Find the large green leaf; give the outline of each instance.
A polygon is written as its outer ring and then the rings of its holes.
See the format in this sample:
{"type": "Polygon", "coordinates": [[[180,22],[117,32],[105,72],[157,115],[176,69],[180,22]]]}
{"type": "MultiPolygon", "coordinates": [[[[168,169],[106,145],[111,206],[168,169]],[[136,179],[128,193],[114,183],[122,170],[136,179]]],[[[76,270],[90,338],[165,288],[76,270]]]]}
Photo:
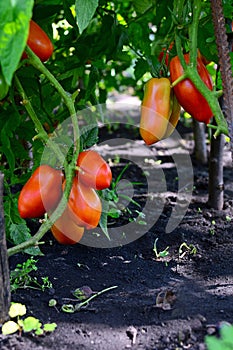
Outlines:
{"type": "Polygon", "coordinates": [[[98,0],[85,0],[87,1],[80,0],[76,0],[75,5],[77,20],[77,24],[79,29],[80,35],[86,29],[92,18],[98,6],[98,0]]]}
{"type": "Polygon", "coordinates": [[[32,9],[34,2],[33,0],[15,0],[13,1],[9,0],[0,1],[0,62],[3,74],[8,85],[10,85],[14,73],[20,60],[21,56],[26,44],[28,34],[29,22],[32,15],[32,9]]]}

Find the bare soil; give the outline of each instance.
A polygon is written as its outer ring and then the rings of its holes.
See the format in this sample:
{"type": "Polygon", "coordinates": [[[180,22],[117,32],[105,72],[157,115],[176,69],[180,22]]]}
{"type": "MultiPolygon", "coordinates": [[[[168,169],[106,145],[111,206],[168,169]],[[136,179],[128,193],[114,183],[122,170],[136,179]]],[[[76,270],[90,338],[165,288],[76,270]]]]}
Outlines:
{"type": "MultiPolygon", "coordinates": [[[[208,166],[197,164],[192,155],[192,160],[194,175],[194,184],[191,203],[181,223],[169,234],[165,229],[177,196],[177,176],[176,169],[170,166],[172,160],[165,149],[158,144],[152,148],[155,159],[161,161],[160,165],[148,162],[148,172],[152,174],[158,165],[164,170],[167,184],[167,191],[159,195],[164,197],[162,212],[157,221],[144,235],[128,244],[111,248],[98,248],[79,244],[72,246],[63,246],[56,242],[50,233],[45,236],[45,244],[40,247],[45,256],[38,257],[38,269],[35,273],[38,279],[46,275],[52,283],[53,287],[42,292],[29,289],[18,290],[12,294],[12,301],[26,304],[29,314],[39,318],[43,323],[56,322],[58,327],[53,333],[40,337],[29,334],[5,336],[0,336],[0,348],[4,350],[8,349],[21,350],[45,349],[68,350],[72,349],[115,350],[131,349],[150,350],[166,350],[185,349],[202,350],[206,349],[204,342],[206,334],[216,334],[222,321],[233,323],[233,241],[232,222],[233,218],[232,199],[232,171],[229,153],[226,149],[224,175],[225,186],[224,199],[224,210],[218,211],[208,208],[208,166]],[[65,313],[60,309],[64,303],[77,304],[71,291],[83,286],[88,286],[95,292],[113,286],[118,287],[96,297],[84,308],[73,313],[65,313]],[[169,254],[165,257],[157,258],[153,249],[156,238],[158,252],[168,248],[169,254]],[[48,305],[51,298],[57,301],[56,308],[48,305]]],[[[133,165],[127,169],[125,176],[130,182],[144,182],[143,174],[133,165]]],[[[111,165],[115,179],[125,165],[124,156],[115,147],[112,154],[105,150],[112,159],[114,154],[120,153],[119,162],[111,165]]],[[[181,126],[180,130],[184,138],[184,147],[192,152],[192,133],[181,126]]],[[[147,200],[146,187],[136,186],[135,195],[143,208],[143,201],[147,200]]],[[[10,258],[10,269],[28,258],[27,254],[19,254],[10,258]]],[[[113,132],[115,136],[127,137],[128,132],[132,140],[133,131],[125,129],[118,129],[113,132]]],[[[119,234],[122,234],[121,223],[129,219],[129,211],[126,216],[122,215],[114,224],[119,227],[119,234]]],[[[155,196],[151,203],[151,215],[153,215],[153,207],[159,199],[155,196]]],[[[135,213],[138,208],[134,206],[130,212],[135,213]]],[[[125,144],[124,151],[130,152],[125,144]]],[[[142,162],[146,158],[142,154],[142,162]]],[[[135,133],[135,140],[139,136],[135,133]]]]}

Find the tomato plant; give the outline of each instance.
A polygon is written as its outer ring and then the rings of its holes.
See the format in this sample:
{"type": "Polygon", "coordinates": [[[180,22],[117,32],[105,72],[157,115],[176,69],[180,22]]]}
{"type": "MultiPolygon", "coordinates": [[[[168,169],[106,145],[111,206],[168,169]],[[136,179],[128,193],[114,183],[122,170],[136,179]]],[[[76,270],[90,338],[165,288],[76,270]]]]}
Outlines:
{"type": "Polygon", "coordinates": [[[23,187],[20,193],[18,200],[18,207],[19,213],[22,218],[35,218],[40,217],[49,211],[55,209],[61,197],[62,193],[62,172],[53,168],[48,165],[41,165],[34,171],[32,175],[23,187]]]}
{"type": "MultiPolygon", "coordinates": [[[[51,56],[53,52],[53,45],[50,39],[47,35],[37,23],[32,20],[30,20],[29,28],[29,32],[27,42],[27,44],[34,53],[39,57],[42,62],[47,61],[51,56]]],[[[23,59],[27,58],[27,56],[25,52],[24,52],[22,56],[23,59]]]]}
{"type": "Polygon", "coordinates": [[[76,173],[80,181],[84,184],[98,190],[101,190],[109,187],[111,183],[112,179],[112,173],[110,167],[102,157],[96,152],[92,150],[85,151],[81,152],[78,157],[77,164],[79,169],[76,173]]]}
{"type": "MultiPolygon", "coordinates": [[[[206,100],[189,79],[185,79],[174,86],[174,91],[178,101],[183,108],[194,118],[199,121],[208,124],[213,114],[212,110],[206,100]]],[[[198,73],[202,80],[209,89],[209,90],[213,90],[213,83],[211,77],[203,63],[201,59],[197,57],[197,67],[198,73]]],[[[181,76],[183,75],[184,71],[178,56],[175,56],[170,63],[170,69],[171,81],[173,82],[181,76]]],[[[184,57],[187,64],[189,61],[189,54],[185,54],[184,57]]]]}
{"type": "Polygon", "coordinates": [[[56,240],[60,243],[66,245],[70,245],[75,244],[80,241],[83,235],[84,231],[84,227],[81,227],[76,224],[70,217],[68,208],[66,208],[62,215],[57,219],[51,228],[51,231],[56,240]]]}
{"type": "Polygon", "coordinates": [[[169,123],[171,115],[172,117],[171,126],[173,123],[174,127],[178,122],[180,109],[176,101],[173,102],[173,96],[170,85],[171,85],[169,78],[151,78],[145,85],[144,95],[141,108],[140,129],[140,133],[143,139],[148,146],[159,141],[171,133],[172,129],[167,130],[169,123]],[[173,109],[173,105],[174,103],[174,111],[173,109]]]}
{"type": "MultiPolygon", "coordinates": [[[[70,194],[68,201],[68,206],[69,210],[68,212],[70,217],[76,224],[80,226],[84,226],[86,229],[90,229],[95,228],[98,224],[101,216],[102,210],[101,200],[98,195],[94,189],[85,185],[80,181],[79,181],[77,177],[74,177],[70,194]]],[[[65,187],[66,179],[63,184],[63,188],[65,187]]]]}

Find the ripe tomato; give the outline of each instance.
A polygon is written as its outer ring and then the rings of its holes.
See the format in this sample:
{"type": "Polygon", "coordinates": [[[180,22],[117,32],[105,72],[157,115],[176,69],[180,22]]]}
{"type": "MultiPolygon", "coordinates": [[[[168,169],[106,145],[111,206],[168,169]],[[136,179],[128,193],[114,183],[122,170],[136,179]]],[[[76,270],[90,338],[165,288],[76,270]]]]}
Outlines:
{"type": "MultiPolygon", "coordinates": [[[[53,45],[51,41],[47,35],[42,29],[39,25],[32,20],[30,20],[29,33],[28,35],[27,44],[34,53],[39,57],[42,62],[47,61],[51,56],[53,52],[53,45]]],[[[22,56],[23,59],[27,58],[27,56],[25,52],[24,52],[22,56]]]]}
{"type": "Polygon", "coordinates": [[[49,211],[54,210],[59,202],[62,195],[62,172],[53,168],[48,165],[40,165],[35,171],[26,183],[22,189],[19,196],[18,203],[18,207],[19,213],[22,218],[33,218],[40,217],[49,211]]]}
{"type": "MultiPolygon", "coordinates": [[[[68,202],[69,214],[70,218],[79,226],[83,226],[87,229],[95,228],[98,224],[101,216],[102,209],[102,205],[99,197],[94,189],[85,185],[80,181],[79,181],[77,177],[74,177],[72,186],[68,202]]],[[[66,179],[63,184],[64,189],[66,179]]]]}
{"type": "MultiPolygon", "coordinates": [[[[208,124],[213,114],[206,100],[189,79],[185,79],[180,82],[174,87],[174,91],[178,101],[183,108],[187,112],[191,115],[197,120],[204,123],[208,124]]],[[[200,58],[197,58],[197,67],[198,73],[205,84],[210,90],[213,90],[213,85],[211,77],[205,66],[200,58]]],[[[171,59],[170,66],[170,71],[171,81],[173,82],[182,75],[184,72],[178,56],[171,59]]],[[[187,64],[189,61],[189,54],[185,54],[184,57],[187,64]]]]}
{"type": "Polygon", "coordinates": [[[110,167],[100,155],[96,152],[92,150],[87,150],[89,151],[84,151],[79,154],[77,162],[77,166],[82,170],[76,172],[79,179],[82,183],[95,189],[100,190],[107,188],[110,186],[112,179],[112,173],[110,167]]]}
{"type": "Polygon", "coordinates": [[[63,213],[53,225],[51,228],[51,231],[53,235],[58,242],[62,244],[70,245],[75,244],[80,241],[82,237],[84,232],[84,228],[77,225],[76,224],[70,217],[68,212],[68,208],[67,207],[63,213]]]}
{"type": "Polygon", "coordinates": [[[181,107],[173,91],[171,91],[171,97],[172,111],[170,116],[169,121],[166,132],[163,138],[163,139],[167,138],[173,133],[174,129],[175,129],[180,117],[181,107]]]}
{"type": "Polygon", "coordinates": [[[150,145],[161,140],[164,136],[166,132],[169,119],[171,114],[172,108],[170,101],[170,96],[171,92],[170,81],[168,78],[151,78],[145,85],[144,95],[141,108],[140,129],[140,133],[143,139],[147,145],[150,145]]]}

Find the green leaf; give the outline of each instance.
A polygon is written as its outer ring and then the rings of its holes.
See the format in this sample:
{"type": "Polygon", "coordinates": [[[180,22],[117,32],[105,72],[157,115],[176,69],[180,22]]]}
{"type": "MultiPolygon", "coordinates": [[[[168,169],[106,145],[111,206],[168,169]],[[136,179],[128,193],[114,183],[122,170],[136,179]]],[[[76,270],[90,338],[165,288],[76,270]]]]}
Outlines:
{"type": "Polygon", "coordinates": [[[98,0],[85,0],[87,1],[80,0],[76,0],[75,5],[77,20],[77,24],[79,29],[80,35],[86,29],[92,18],[98,6],[98,0]]]}
{"type": "Polygon", "coordinates": [[[57,324],[53,322],[53,323],[44,324],[43,328],[45,332],[52,332],[56,329],[57,325],[57,324]]]}
{"type": "Polygon", "coordinates": [[[26,306],[20,303],[12,303],[9,310],[9,316],[12,318],[19,316],[22,316],[26,314],[26,306]]]}
{"type": "Polygon", "coordinates": [[[22,327],[24,332],[31,332],[31,331],[39,329],[41,326],[41,322],[36,318],[32,316],[29,316],[23,320],[19,320],[18,322],[21,327],[22,327]]]}
{"type": "Polygon", "coordinates": [[[0,1],[0,61],[2,69],[3,74],[8,85],[11,85],[11,80],[19,62],[26,44],[27,38],[28,37],[29,21],[32,15],[32,10],[34,2],[33,0],[15,0],[13,1],[9,0],[0,1]]]}
{"type": "Polygon", "coordinates": [[[7,335],[12,334],[18,331],[19,330],[19,326],[16,322],[12,321],[9,321],[5,323],[2,326],[2,333],[3,335],[7,335]]]}
{"type": "MultiPolygon", "coordinates": [[[[12,223],[10,226],[10,238],[13,240],[14,244],[19,244],[26,241],[31,238],[31,236],[30,231],[25,222],[25,223],[16,224],[12,223]]],[[[37,247],[32,247],[31,248],[27,248],[24,252],[28,254],[36,256],[37,255],[43,255],[39,248],[37,247]]]]}
{"type": "Polygon", "coordinates": [[[102,200],[102,210],[101,217],[99,223],[99,225],[107,238],[110,240],[109,234],[108,231],[107,222],[108,224],[108,216],[109,206],[109,202],[105,200],[102,200]]]}
{"type": "Polygon", "coordinates": [[[143,13],[152,6],[152,0],[143,0],[145,1],[139,0],[133,0],[133,5],[137,13],[143,13]]]}
{"type": "Polygon", "coordinates": [[[143,59],[138,59],[136,62],[134,69],[134,71],[135,79],[138,80],[142,77],[145,73],[150,71],[147,61],[146,61],[143,59]]]}
{"type": "Polygon", "coordinates": [[[88,127],[84,127],[81,129],[81,133],[80,142],[82,146],[83,150],[84,149],[88,148],[94,145],[98,140],[98,127],[94,125],[93,124],[93,128],[88,127]]]}

